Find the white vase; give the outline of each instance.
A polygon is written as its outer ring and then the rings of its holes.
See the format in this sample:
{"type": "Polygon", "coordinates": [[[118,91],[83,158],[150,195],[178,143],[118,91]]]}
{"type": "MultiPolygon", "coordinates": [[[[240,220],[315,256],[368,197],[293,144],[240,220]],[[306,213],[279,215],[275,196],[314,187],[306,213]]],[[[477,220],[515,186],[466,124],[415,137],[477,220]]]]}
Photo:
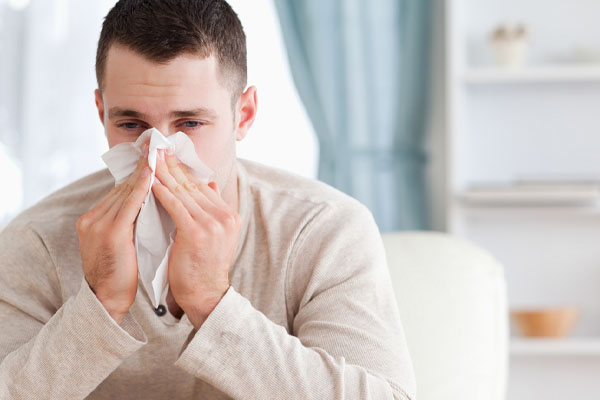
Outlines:
{"type": "Polygon", "coordinates": [[[523,66],[526,63],[529,49],[529,42],[525,39],[496,39],[491,40],[494,59],[497,65],[508,68],[515,68],[523,66]]]}

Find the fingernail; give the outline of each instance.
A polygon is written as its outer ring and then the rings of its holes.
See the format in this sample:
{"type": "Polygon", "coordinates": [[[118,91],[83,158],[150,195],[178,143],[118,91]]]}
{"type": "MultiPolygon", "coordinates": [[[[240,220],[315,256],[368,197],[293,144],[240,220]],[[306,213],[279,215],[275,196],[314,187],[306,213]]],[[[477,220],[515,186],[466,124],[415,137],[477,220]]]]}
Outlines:
{"type": "Polygon", "coordinates": [[[164,157],[163,150],[159,149],[157,151],[158,155],[161,160],[164,160],[164,157]]]}
{"type": "Polygon", "coordinates": [[[149,151],[149,144],[147,143],[145,143],[143,147],[143,155],[146,159],[148,157],[149,151]]]}
{"type": "Polygon", "coordinates": [[[167,154],[171,156],[175,153],[174,152],[172,148],[167,148],[166,151],[167,154]]]}
{"type": "Polygon", "coordinates": [[[144,169],[142,171],[141,176],[144,178],[148,176],[150,172],[149,168],[148,167],[144,167],[144,169]]]}

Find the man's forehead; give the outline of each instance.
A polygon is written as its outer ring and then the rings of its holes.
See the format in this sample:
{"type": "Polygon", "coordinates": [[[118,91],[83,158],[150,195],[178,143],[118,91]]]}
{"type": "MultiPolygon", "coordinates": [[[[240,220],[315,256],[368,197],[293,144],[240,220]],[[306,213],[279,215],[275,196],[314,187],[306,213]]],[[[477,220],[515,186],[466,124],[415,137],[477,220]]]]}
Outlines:
{"type": "Polygon", "coordinates": [[[168,116],[173,118],[194,117],[207,119],[216,117],[218,112],[223,113],[230,104],[230,93],[217,79],[216,61],[214,57],[204,58],[188,55],[181,55],[166,63],[154,62],[127,48],[120,46],[111,46],[107,63],[104,83],[103,98],[108,111],[108,117],[112,119],[123,116],[144,119],[150,116],[168,116]]]}
{"type": "Polygon", "coordinates": [[[204,58],[194,55],[185,53],[165,62],[158,62],[150,60],[144,56],[126,47],[118,45],[114,45],[109,48],[105,72],[105,85],[109,91],[114,86],[121,87],[125,85],[130,87],[137,86],[152,89],[162,89],[169,90],[186,88],[198,86],[215,90],[219,88],[225,89],[218,82],[217,60],[212,56],[204,58]]]}

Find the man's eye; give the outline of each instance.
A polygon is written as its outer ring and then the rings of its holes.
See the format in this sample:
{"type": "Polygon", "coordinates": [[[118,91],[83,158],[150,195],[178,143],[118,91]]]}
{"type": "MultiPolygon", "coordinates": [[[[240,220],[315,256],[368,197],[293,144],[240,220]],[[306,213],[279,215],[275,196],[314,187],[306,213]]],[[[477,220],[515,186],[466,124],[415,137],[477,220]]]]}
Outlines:
{"type": "Polygon", "coordinates": [[[119,125],[120,127],[124,127],[126,129],[130,130],[134,130],[138,128],[140,124],[132,122],[127,122],[119,125]]]}
{"type": "Polygon", "coordinates": [[[186,121],[183,123],[184,127],[189,128],[195,128],[203,125],[202,122],[198,121],[186,121]]]}

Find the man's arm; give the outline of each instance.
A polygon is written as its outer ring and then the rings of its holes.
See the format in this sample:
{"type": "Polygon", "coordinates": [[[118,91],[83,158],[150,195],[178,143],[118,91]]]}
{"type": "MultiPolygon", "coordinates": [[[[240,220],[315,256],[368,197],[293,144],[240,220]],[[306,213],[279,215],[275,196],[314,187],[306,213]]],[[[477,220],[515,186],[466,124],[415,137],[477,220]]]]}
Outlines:
{"type": "Polygon", "coordinates": [[[370,212],[364,207],[353,203],[350,207],[333,205],[320,212],[305,228],[295,244],[288,265],[286,300],[289,307],[299,303],[298,308],[290,311],[293,316],[292,335],[257,310],[231,286],[196,333],[192,334],[176,365],[235,398],[372,399],[415,399],[415,380],[387,268],[384,251],[379,232],[370,212]]]}
{"type": "Polygon", "coordinates": [[[146,343],[146,337],[140,327],[128,313],[119,327],[93,293],[84,279],[78,293],[62,304],[59,281],[49,253],[41,238],[31,225],[20,227],[10,224],[0,235],[0,319],[1,323],[0,340],[0,399],[83,399],[130,355],[146,343]]]}
{"type": "MultiPolygon", "coordinates": [[[[149,174],[146,143],[136,169],[124,183],[114,188],[89,211],[78,219],[76,226],[82,259],[83,275],[79,292],[63,304],[57,269],[42,238],[30,224],[15,221],[0,234],[0,318],[3,330],[0,339],[0,398],[19,399],[51,398],[56,399],[83,399],[127,358],[146,342],[146,335],[128,312],[135,298],[137,289],[137,263],[133,237],[133,226],[149,187],[149,174]]],[[[56,222],[50,219],[42,223],[51,224],[56,222]]]]}

